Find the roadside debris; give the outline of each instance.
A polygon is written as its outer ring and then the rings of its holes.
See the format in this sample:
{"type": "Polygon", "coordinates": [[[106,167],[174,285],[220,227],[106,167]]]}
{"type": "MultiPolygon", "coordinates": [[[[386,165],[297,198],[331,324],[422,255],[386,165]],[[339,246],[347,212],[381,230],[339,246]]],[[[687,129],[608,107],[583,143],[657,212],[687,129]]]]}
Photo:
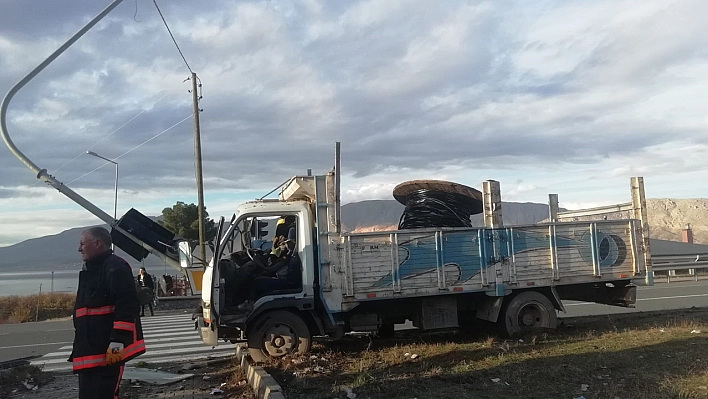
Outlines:
{"type": "Polygon", "coordinates": [[[222,395],[224,391],[218,388],[213,388],[210,393],[212,395],[222,395]]]}
{"type": "Polygon", "coordinates": [[[189,363],[187,363],[182,366],[182,370],[192,370],[200,368],[201,366],[197,364],[189,363]]]}
{"type": "Polygon", "coordinates": [[[701,330],[699,330],[695,329],[691,331],[691,334],[700,334],[701,332],[701,330]]]}
{"type": "Polygon", "coordinates": [[[501,382],[501,379],[499,378],[492,378],[491,381],[495,383],[497,383],[501,382]]]}
{"type": "Polygon", "coordinates": [[[586,392],[588,390],[589,386],[588,384],[581,384],[581,388],[579,389],[583,392],[586,392]]]}
{"type": "Polygon", "coordinates": [[[145,368],[125,367],[123,375],[123,379],[128,380],[133,384],[137,383],[138,381],[149,384],[158,385],[165,385],[184,380],[193,376],[195,374],[180,373],[180,374],[168,372],[160,370],[145,368]]]}

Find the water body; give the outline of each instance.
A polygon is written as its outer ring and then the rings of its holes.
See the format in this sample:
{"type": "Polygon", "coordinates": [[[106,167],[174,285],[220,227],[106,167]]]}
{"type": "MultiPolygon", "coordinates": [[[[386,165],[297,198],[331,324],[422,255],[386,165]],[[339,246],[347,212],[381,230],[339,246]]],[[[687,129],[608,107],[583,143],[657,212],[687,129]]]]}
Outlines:
{"type": "Polygon", "coordinates": [[[0,296],[19,295],[31,295],[39,293],[41,288],[41,292],[66,292],[75,293],[78,285],[79,270],[61,270],[53,272],[47,271],[5,272],[0,272],[0,296]]]}

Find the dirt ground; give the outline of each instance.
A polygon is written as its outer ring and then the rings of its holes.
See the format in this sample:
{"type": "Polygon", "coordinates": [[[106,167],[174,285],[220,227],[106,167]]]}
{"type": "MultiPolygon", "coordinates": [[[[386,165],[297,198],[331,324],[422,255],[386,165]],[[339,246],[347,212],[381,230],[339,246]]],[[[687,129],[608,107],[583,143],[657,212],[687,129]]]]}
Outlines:
{"type": "MultiPolygon", "coordinates": [[[[189,373],[194,375],[184,380],[164,385],[153,385],[138,381],[123,380],[120,391],[120,398],[125,399],[164,398],[185,398],[193,399],[218,397],[236,399],[254,399],[255,395],[246,382],[245,375],[237,363],[235,357],[223,360],[204,362],[194,362],[197,368],[190,370],[183,370],[184,363],[141,364],[141,366],[179,374],[189,373]],[[215,396],[212,392],[215,388],[223,391],[215,396]]],[[[78,379],[74,374],[41,372],[38,368],[31,366],[23,366],[10,371],[6,371],[0,381],[0,397],[11,399],[75,399],[78,394],[78,379]],[[29,387],[24,385],[29,381],[29,387]],[[33,391],[32,386],[38,386],[33,391]]]]}

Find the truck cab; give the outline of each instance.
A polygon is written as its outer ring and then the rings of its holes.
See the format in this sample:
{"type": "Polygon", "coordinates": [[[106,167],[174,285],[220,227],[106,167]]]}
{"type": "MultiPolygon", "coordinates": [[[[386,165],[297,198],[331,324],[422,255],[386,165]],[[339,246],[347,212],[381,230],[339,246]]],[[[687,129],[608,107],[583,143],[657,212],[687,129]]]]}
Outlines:
{"type": "MultiPolygon", "coordinates": [[[[201,312],[196,319],[199,332],[205,344],[216,346],[219,340],[249,342],[249,352],[255,360],[295,352],[308,352],[312,333],[325,334],[325,328],[320,320],[322,307],[318,304],[319,268],[320,255],[318,251],[316,228],[318,224],[316,185],[325,185],[333,176],[326,176],[295,176],[282,190],[278,199],[263,199],[244,203],[238,207],[230,222],[220,221],[214,255],[205,270],[202,282],[201,312]]],[[[320,216],[326,219],[327,204],[319,203],[324,212],[320,216]]],[[[183,251],[183,260],[189,257],[183,251]]]]}

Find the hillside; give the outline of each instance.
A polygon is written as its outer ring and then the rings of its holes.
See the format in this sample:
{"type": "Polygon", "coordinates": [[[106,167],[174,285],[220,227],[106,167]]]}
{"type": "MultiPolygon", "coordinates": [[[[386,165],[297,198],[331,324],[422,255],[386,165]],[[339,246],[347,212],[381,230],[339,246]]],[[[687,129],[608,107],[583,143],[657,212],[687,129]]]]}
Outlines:
{"type": "MultiPolygon", "coordinates": [[[[80,227],[67,230],[59,234],[26,240],[20,243],[0,249],[0,271],[60,270],[65,269],[78,269],[80,262],[77,246],[80,234],[86,227],[80,227]]],[[[649,199],[647,203],[652,238],[680,241],[681,231],[689,222],[693,229],[695,243],[708,243],[708,199],[649,199]]],[[[404,207],[393,200],[374,200],[347,204],[342,206],[342,222],[344,230],[357,232],[395,230],[404,207]]],[[[517,225],[538,223],[548,217],[548,209],[546,204],[504,202],[503,207],[503,220],[506,225],[517,225]]],[[[150,255],[144,263],[149,267],[164,267],[163,263],[156,257],[150,255]]],[[[473,217],[473,226],[482,226],[481,214],[473,217]]],[[[119,250],[118,254],[130,259],[133,265],[138,264],[119,250]]]]}
{"type": "Polygon", "coordinates": [[[687,224],[690,224],[693,231],[695,243],[708,244],[708,199],[651,199],[647,201],[649,221],[652,238],[681,241],[681,232],[687,224]]]}

